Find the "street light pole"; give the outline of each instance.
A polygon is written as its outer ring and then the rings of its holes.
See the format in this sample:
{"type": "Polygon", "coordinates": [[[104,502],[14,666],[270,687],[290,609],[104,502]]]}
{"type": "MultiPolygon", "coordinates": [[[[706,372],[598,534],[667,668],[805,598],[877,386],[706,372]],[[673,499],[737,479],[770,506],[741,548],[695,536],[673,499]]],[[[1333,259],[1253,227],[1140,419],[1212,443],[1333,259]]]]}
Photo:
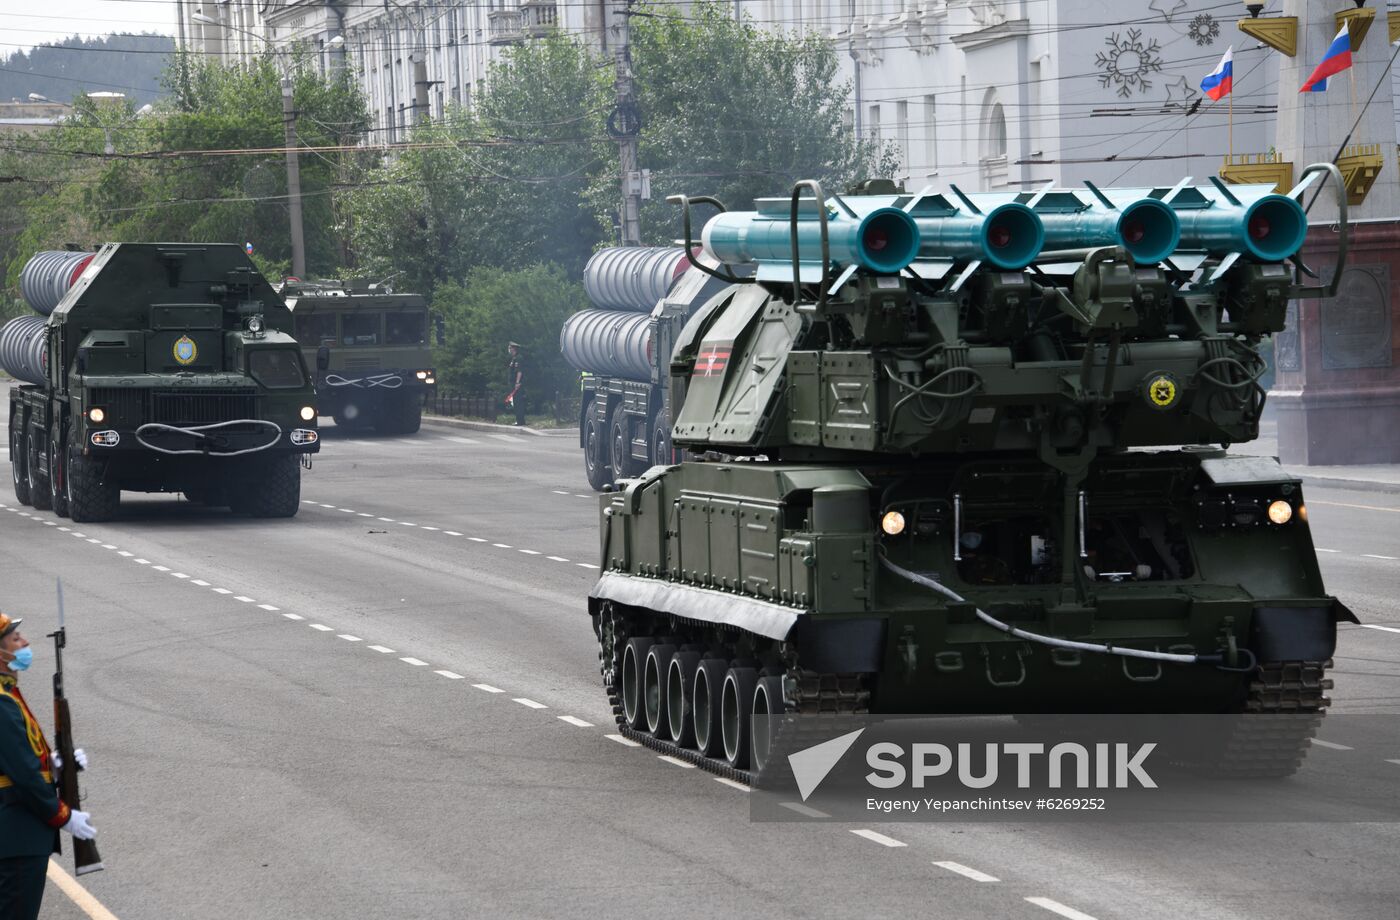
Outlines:
{"type": "MultiPolygon", "coordinates": [[[[287,176],[289,227],[291,254],[291,274],[298,278],[304,278],[306,270],[299,164],[298,143],[296,128],[297,113],[294,107],[291,77],[273,57],[280,75],[281,105],[284,122],[285,153],[287,176]]],[[[264,35],[228,24],[202,13],[190,13],[190,20],[249,35],[262,41],[266,50],[275,55],[275,51],[264,35]]]]}

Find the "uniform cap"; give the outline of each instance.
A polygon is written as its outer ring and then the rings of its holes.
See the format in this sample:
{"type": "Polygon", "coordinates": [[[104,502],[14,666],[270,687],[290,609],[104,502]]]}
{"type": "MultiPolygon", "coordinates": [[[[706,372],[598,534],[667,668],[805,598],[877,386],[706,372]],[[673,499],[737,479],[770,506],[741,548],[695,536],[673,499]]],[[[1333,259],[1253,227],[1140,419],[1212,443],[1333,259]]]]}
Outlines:
{"type": "Polygon", "coordinates": [[[508,343],[508,347],[522,348],[522,346],[516,342],[512,341],[508,343]]]}
{"type": "Polygon", "coordinates": [[[0,638],[3,638],[16,629],[22,622],[22,618],[16,618],[12,619],[3,613],[0,613],[0,638]]]}

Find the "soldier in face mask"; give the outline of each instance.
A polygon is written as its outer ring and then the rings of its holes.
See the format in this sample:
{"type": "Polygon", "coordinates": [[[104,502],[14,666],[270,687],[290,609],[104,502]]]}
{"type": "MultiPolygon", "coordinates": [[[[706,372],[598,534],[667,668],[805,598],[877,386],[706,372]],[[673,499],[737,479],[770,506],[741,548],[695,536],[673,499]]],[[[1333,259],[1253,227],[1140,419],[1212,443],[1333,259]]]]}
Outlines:
{"type": "MultiPolygon", "coordinates": [[[[64,766],[58,762],[18,687],[18,674],[28,668],[34,656],[28,642],[18,630],[21,620],[0,613],[0,919],[33,920],[38,917],[50,854],[60,852],[59,829],[79,839],[91,839],[96,835],[86,812],[73,810],[59,799],[53,774],[64,766]]],[[[71,770],[86,766],[86,756],[78,749],[71,770]]]]}

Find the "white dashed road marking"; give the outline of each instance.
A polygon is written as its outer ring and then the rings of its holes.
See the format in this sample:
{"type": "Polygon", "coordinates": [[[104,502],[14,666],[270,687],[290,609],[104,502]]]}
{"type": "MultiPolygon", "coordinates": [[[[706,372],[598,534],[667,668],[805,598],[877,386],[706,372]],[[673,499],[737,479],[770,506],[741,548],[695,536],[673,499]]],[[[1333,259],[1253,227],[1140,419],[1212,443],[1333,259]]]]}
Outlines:
{"type": "Polygon", "coordinates": [[[1352,747],[1315,738],[1310,740],[1313,745],[1329,749],[1344,751],[1350,751],[1355,749],[1352,747]]]}
{"type": "Polygon", "coordinates": [[[935,861],[931,864],[976,881],[985,883],[998,882],[998,878],[953,861],[935,861]]]}
{"type": "Polygon", "coordinates": [[[311,628],[320,631],[325,632],[329,632],[334,631],[332,627],[322,624],[309,624],[311,628]]]}
{"type": "Polygon", "coordinates": [[[392,654],[396,650],[380,645],[371,645],[367,647],[369,648],[383,654],[392,654]]]}
{"type": "Polygon", "coordinates": [[[446,530],[448,531],[443,531],[446,535],[459,537],[463,535],[457,531],[446,530]]]}
{"type": "Polygon", "coordinates": [[[497,694],[505,692],[501,689],[488,684],[480,683],[471,685],[474,687],[488,693],[497,694]]]}
{"type": "Polygon", "coordinates": [[[1039,906],[1070,920],[1095,920],[1094,917],[1060,903],[1052,899],[1043,897],[1026,897],[1025,900],[1030,903],[1039,906]]]}
{"type": "Polygon", "coordinates": [[[247,596],[238,595],[233,598],[240,602],[249,603],[253,603],[255,599],[247,596]]]}
{"type": "Polygon", "coordinates": [[[829,814],[796,802],[782,802],[780,805],[800,815],[811,818],[830,818],[829,814]]]}
{"type": "Polygon", "coordinates": [[[437,670],[433,672],[448,679],[457,680],[465,679],[464,676],[448,670],[437,670]]]}
{"type": "Polygon", "coordinates": [[[277,610],[281,609],[273,605],[267,604],[260,604],[257,606],[261,609],[273,612],[279,611],[277,610]]]}
{"type": "Polygon", "coordinates": [[[1361,554],[1366,558],[1389,561],[1395,561],[1400,560],[1400,557],[1374,554],[1361,554]]]}
{"type": "Polygon", "coordinates": [[[640,743],[630,740],[619,734],[605,734],[604,737],[626,747],[642,747],[640,743]]]}
{"type": "Polygon", "coordinates": [[[286,618],[290,620],[299,621],[304,620],[304,617],[294,613],[285,613],[281,614],[286,618]]]}
{"type": "Polygon", "coordinates": [[[220,587],[215,587],[210,590],[216,593],[223,595],[228,595],[232,594],[232,590],[220,587]]]}
{"type": "Polygon", "coordinates": [[[849,832],[871,841],[890,848],[903,847],[907,846],[907,844],[869,829],[853,829],[849,832]]]}
{"type": "Polygon", "coordinates": [[[569,724],[577,727],[586,728],[594,727],[592,723],[586,721],[573,716],[566,715],[564,716],[559,716],[558,719],[569,724]]]}
{"type": "Polygon", "coordinates": [[[716,782],[744,792],[751,792],[750,787],[742,783],[723,777],[712,777],[716,782]]]}
{"type": "Polygon", "coordinates": [[[669,755],[658,755],[658,759],[672,765],[687,769],[694,769],[696,765],[669,755]]]}
{"type": "Polygon", "coordinates": [[[192,579],[190,583],[197,586],[204,587],[209,587],[210,583],[206,581],[199,579],[192,579]]]}
{"type": "Polygon", "coordinates": [[[1362,624],[1364,628],[1400,634],[1400,628],[1385,626],[1374,624],[1362,624]]]}
{"type": "Polygon", "coordinates": [[[337,637],[350,642],[358,642],[363,641],[360,637],[349,634],[337,634],[337,637]]]}
{"type": "Polygon", "coordinates": [[[419,659],[412,657],[401,657],[399,660],[414,666],[427,666],[428,663],[419,659]]]}
{"type": "Polygon", "coordinates": [[[513,698],[513,701],[532,709],[542,709],[549,708],[544,704],[540,703],[531,699],[521,697],[523,698],[513,698]]]}
{"type": "Polygon", "coordinates": [[[562,563],[566,563],[570,561],[569,559],[563,557],[555,556],[547,556],[546,558],[550,560],[562,563]]]}

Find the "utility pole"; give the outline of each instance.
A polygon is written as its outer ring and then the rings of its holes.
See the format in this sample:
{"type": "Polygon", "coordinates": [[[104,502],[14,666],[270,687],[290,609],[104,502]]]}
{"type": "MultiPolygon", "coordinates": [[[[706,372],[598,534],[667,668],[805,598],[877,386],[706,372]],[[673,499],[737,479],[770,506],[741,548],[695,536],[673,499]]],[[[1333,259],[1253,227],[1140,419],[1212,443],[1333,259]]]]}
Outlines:
{"type": "Polygon", "coordinates": [[[618,0],[615,7],[613,29],[616,34],[615,53],[615,106],[608,119],[607,127],[610,135],[618,141],[621,188],[620,229],[622,246],[640,246],[640,205],[643,195],[643,177],[638,168],[638,138],[641,128],[641,113],[633,95],[629,32],[629,16],[630,0],[618,0]]]}
{"type": "Polygon", "coordinates": [[[291,275],[304,280],[306,271],[303,228],[301,193],[299,173],[298,140],[296,130],[296,113],[293,102],[293,89],[290,76],[284,75],[281,83],[282,105],[285,139],[290,232],[292,256],[291,275]]]}

